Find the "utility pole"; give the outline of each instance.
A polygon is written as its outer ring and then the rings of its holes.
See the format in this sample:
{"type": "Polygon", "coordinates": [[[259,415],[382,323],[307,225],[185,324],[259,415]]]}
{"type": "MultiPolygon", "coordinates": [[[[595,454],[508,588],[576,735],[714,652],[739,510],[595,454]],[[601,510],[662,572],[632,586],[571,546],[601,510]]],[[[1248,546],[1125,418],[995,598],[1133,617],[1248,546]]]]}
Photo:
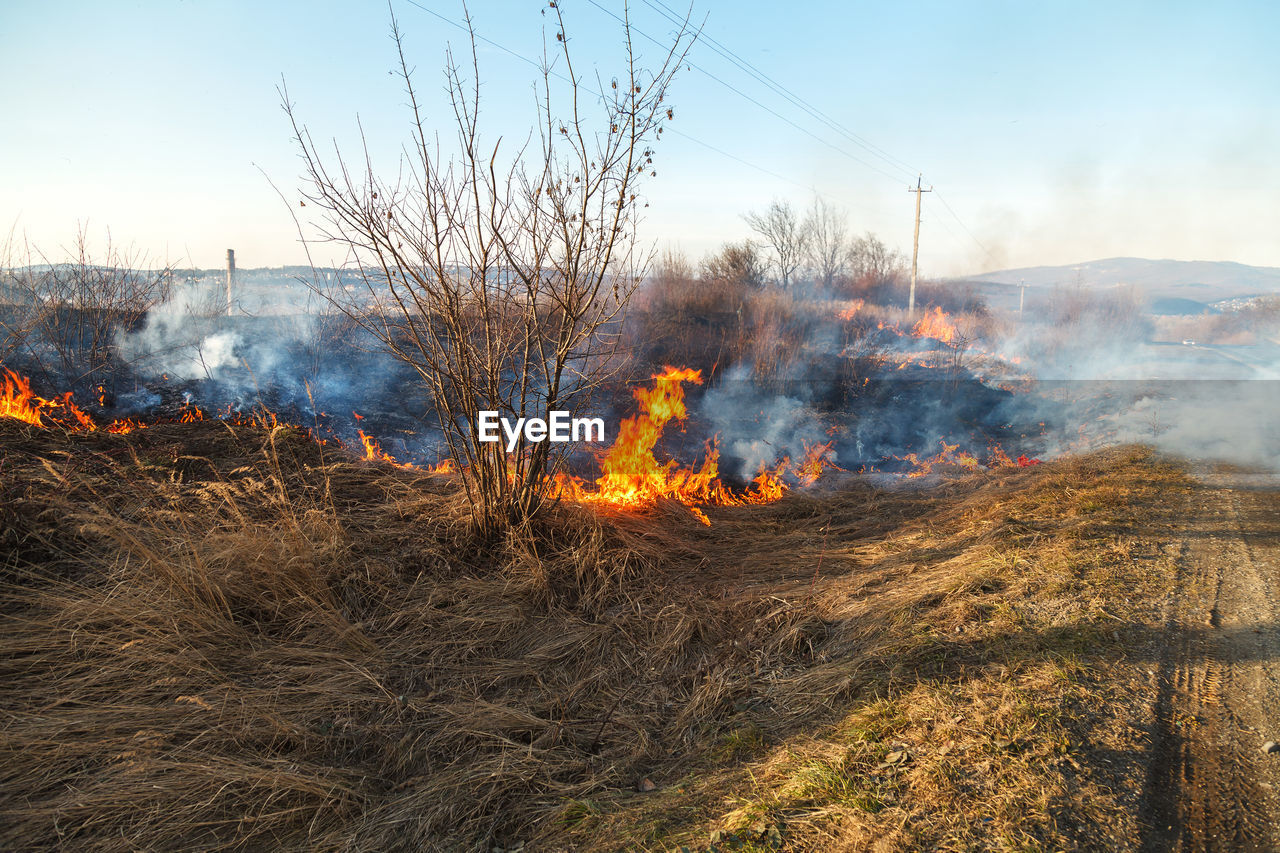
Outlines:
{"type": "Polygon", "coordinates": [[[1025,291],[1026,289],[1025,280],[1020,280],[1020,287],[1019,310],[1020,317],[1023,314],[1025,298],[1025,291]]]}
{"type": "Polygon", "coordinates": [[[921,185],[922,175],[918,174],[917,185],[913,188],[908,187],[908,191],[916,193],[914,240],[913,238],[913,253],[909,296],[908,319],[914,318],[915,293],[917,277],[919,233],[920,225],[921,203],[921,193],[932,191],[932,187],[924,190],[921,185]]]}
{"type": "Polygon", "coordinates": [[[229,318],[233,313],[233,284],[235,273],[235,262],[234,249],[227,249],[226,284],[226,313],[229,318]]]}

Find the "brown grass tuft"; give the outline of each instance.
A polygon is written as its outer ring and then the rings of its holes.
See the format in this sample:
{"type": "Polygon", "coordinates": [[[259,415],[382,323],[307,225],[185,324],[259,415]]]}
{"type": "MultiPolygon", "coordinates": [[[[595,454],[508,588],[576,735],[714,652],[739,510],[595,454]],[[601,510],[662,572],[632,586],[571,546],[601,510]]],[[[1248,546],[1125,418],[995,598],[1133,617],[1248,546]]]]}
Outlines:
{"type": "Polygon", "coordinates": [[[1081,714],[1103,694],[1123,706],[1131,693],[1099,694],[1103,667],[1120,660],[1110,633],[1140,617],[1121,603],[1162,582],[1160,572],[1134,570],[1147,535],[1142,507],[1181,480],[1139,449],[972,477],[928,490],[886,492],[862,484],[766,506],[710,509],[710,529],[677,504],[644,516],[601,514],[568,504],[493,544],[470,541],[460,496],[446,479],[343,460],[291,431],[207,423],[153,428],[125,436],[63,435],[0,422],[4,657],[0,661],[0,844],[8,848],[483,850],[526,842],[528,850],[706,847],[716,831],[720,849],[879,849],[1056,847],[1100,837],[1126,806],[1084,751],[1082,738],[1118,744],[1132,733],[1113,716],[1081,714]]]}

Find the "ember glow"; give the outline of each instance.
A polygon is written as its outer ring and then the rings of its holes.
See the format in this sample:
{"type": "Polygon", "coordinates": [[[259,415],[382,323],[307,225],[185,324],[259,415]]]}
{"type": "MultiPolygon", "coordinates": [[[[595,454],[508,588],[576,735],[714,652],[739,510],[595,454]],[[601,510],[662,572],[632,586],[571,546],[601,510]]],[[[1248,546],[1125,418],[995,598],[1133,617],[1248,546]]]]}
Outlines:
{"type": "Polygon", "coordinates": [[[911,465],[905,476],[910,479],[920,478],[929,475],[937,466],[956,466],[972,470],[977,470],[983,467],[991,469],[1010,467],[1028,467],[1040,464],[1042,460],[1021,455],[1015,459],[1010,458],[998,445],[991,445],[984,461],[971,453],[959,450],[959,444],[948,444],[944,441],[939,441],[942,449],[939,453],[922,459],[915,453],[890,457],[894,460],[911,465]]]}

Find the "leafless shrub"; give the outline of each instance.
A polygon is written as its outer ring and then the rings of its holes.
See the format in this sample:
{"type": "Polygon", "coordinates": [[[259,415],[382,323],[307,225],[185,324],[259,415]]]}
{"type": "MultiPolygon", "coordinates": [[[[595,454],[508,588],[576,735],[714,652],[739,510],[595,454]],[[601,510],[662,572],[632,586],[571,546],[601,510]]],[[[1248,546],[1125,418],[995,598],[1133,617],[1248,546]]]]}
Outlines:
{"type": "Polygon", "coordinates": [[[149,310],[167,299],[173,272],[168,265],[151,269],[149,259],[137,250],[117,247],[108,230],[105,245],[100,256],[91,251],[87,226],[80,226],[75,245],[65,252],[70,261],[55,261],[37,248],[27,249],[22,267],[9,270],[7,286],[15,305],[11,322],[5,325],[7,355],[29,357],[32,370],[55,388],[110,381],[115,354],[115,341],[120,331],[138,323],[149,310]]]}
{"type": "Polygon", "coordinates": [[[765,246],[769,248],[773,255],[772,262],[778,273],[778,280],[783,288],[789,287],[797,271],[804,261],[810,241],[810,230],[788,201],[774,200],[763,213],[751,212],[744,215],[744,220],[760,237],[765,246]]]}
{"type": "Polygon", "coordinates": [[[868,232],[850,243],[849,253],[848,274],[846,289],[850,294],[883,305],[888,304],[892,301],[906,268],[905,258],[898,252],[889,248],[873,233],[868,232]]]}
{"type": "Polygon", "coordinates": [[[740,243],[727,243],[718,253],[710,255],[701,262],[700,278],[704,286],[720,287],[741,297],[765,287],[767,272],[767,263],[760,255],[754,242],[747,240],[740,243]]]}
{"type": "Polygon", "coordinates": [[[320,212],[319,236],[348,250],[363,284],[363,303],[343,301],[340,306],[390,352],[413,369],[431,393],[436,418],[474,506],[476,526],[485,534],[532,516],[545,501],[554,456],[550,442],[520,442],[510,455],[503,443],[480,442],[476,427],[479,412],[488,410],[513,419],[574,407],[617,366],[609,357],[619,340],[614,331],[651,258],[637,246],[636,229],[642,203],[637,194],[644,177],[653,174],[654,144],[673,112],[666,102],[667,90],[691,40],[683,26],[653,72],[641,68],[625,19],[623,71],[609,82],[597,78],[599,92],[587,89],[574,65],[561,9],[552,2],[558,72],[544,54],[535,132],[511,151],[482,137],[479,120],[481,98],[475,32],[471,31],[470,80],[449,52],[445,70],[455,142],[454,153],[443,151],[436,130],[427,126],[397,23],[391,26],[411,115],[412,139],[392,180],[376,175],[366,148],[356,169],[339,152],[330,164],[281,92],[306,168],[305,200],[320,212]]]}
{"type": "Polygon", "coordinates": [[[14,231],[10,230],[0,254],[0,336],[0,362],[7,362],[24,347],[34,328],[37,307],[31,298],[30,287],[27,282],[31,265],[30,261],[23,262],[18,256],[19,248],[16,244],[14,231]]]}
{"type": "Polygon", "coordinates": [[[813,270],[816,283],[829,292],[833,285],[845,272],[850,262],[852,246],[848,240],[847,216],[820,197],[815,197],[805,224],[809,237],[807,243],[809,263],[813,270]]]}

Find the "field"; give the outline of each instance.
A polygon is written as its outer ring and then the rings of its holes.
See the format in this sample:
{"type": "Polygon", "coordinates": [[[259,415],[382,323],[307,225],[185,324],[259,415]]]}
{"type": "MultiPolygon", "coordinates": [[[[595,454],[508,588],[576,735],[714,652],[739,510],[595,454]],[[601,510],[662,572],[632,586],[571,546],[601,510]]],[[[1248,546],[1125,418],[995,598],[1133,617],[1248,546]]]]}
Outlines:
{"type": "Polygon", "coordinates": [[[706,507],[709,526],[675,501],[639,513],[567,504],[487,545],[469,538],[464,499],[451,478],[355,458],[294,428],[214,421],[154,426],[127,434],[72,432],[0,419],[4,648],[0,844],[21,849],[736,850],[1138,850],[1197,825],[1170,806],[1168,774],[1189,717],[1165,682],[1181,655],[1188,505],[1207,490],[1178,465],[1137,446],[992,471],[951,467],[894,489],[856,477],[762,506],[706,507]]]}

